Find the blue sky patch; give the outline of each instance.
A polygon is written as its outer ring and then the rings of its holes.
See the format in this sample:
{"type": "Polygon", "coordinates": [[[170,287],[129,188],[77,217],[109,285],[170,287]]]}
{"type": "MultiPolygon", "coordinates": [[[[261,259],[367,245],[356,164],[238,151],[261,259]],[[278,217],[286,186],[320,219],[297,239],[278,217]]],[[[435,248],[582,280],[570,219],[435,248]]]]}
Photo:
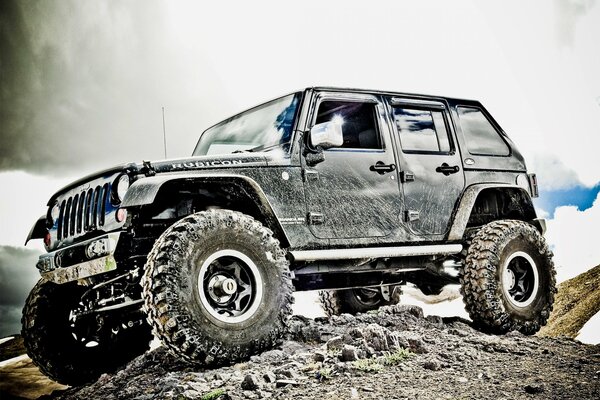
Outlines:
{"type": "Polygon", "coordinates": [[[549,218],[553,218],[556,208],[562,206],[575,206],[581,211],[588,209],[592,206],[595,199],[600,191],[600,184],[593,187],[587,187],[579,186],[568,189],[545,191],[540,191],[540,197],[534,200],[534,204],[537,209],[541,209],[549,213],[549,218]]]}

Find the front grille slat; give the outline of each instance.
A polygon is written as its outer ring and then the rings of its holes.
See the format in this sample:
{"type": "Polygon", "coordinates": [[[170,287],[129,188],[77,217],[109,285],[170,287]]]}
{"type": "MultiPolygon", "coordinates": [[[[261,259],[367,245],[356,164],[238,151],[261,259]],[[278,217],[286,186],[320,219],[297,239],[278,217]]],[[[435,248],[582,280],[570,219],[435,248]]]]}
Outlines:
{"type": "Polygon", "coordinates": [[[70,228],[69,232],[71,236],[75,236],[76,226],[76,218],[78,213],[79,195],[75,195],[72,202],[72,207],[71,211],[70,222],[69,224],[70,228]]]}
{"type": "Polygon", "coordinates": [[[61,205],[60,211],[59,215],[57,231],[57,236],[58,240],[61,240],[63,235],[62,234],[63,230],[65,206],[66,206],[66,202],[64,199],[61,205]]]}
{"type": "Polygon", "coordinates": [[[91,223],[90,228],[91,229],[95,229],[97,226],[98,206],[98,202],[100,191],[100,187],[96,187],[94,191],[92,203],[91,223]]]}
{"type": "Polygon", "coordinates": [[[86,196],[85,216],[85,220],[84,229],[86,232],[90,230],[91,218],[92,206],[93,190],[89,189],[86,196]]]}
{"type": "Polygon", "coordinates": [[[77,216],[77,232],[78,234],[82,232],[82,227],[84,215],[83,213],[85,202],[86,193],[84,191],[80,196],[78,209],[77,216]]]}
{"type": "Polygon", "coordinates": [[[63,235],[65,238],[68,237],[69,233],[70,211],[71,213],[72,198],[67,199],[67,204],[65,210],[64,218],[63,235]]]}
{"type": "Polygon", "coordinates": [[[100,200],[101,202],[100,206],[99,221],[99,226],[104,226],[105,221],[105,217],[106,205],[108,198],[109,188],[108,184],[105,184],[102,189],[102,196],[100,196],[100,200]]]}

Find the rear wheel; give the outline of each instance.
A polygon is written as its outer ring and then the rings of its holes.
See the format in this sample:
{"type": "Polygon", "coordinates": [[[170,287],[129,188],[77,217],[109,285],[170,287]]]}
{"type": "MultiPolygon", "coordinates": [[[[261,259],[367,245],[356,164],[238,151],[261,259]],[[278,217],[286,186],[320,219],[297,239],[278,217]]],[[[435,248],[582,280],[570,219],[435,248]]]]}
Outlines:
{"type": "Polygon", "coordinates": [[[472,240],[465,263],[460,275],[463,298],[468,312],[475,324],[484,330],[496,333],[504,333],[514,329],[526,334],[533,334],[545,325],[552,309],[556,287],[555,273],[551,252],[541,234],[531,225],[522,221],[503,220],[490,223],[479,230],[472,240]]]}
{"type": "Polygon", "coordinates": [[[174,224],[158,239],[149,255],[145,273],[142,279],[146,311],[157,336],[171,349],[189,361],[213,364],[221,364],[246,358],[276,344],[285,330],[287,319],[291,313],[292,293],[291,277],[284,253],[270,230],[248,215],[228,210],[212,210],[191,215],[174,224]]]}
{"type": "Polygon", "coordinates": [[[359,288],[339,290],[319,291],[319,298],[323,309],[328,316],[337,315],[344,313],[353,314],[366,312],[377,309],[382,306],[394,304],[398,303],[399,299],[395,300],[386,300],[383,296],[379,287],[371,288],[359,288]]]}
{"type": "Polygon", "coordinates": [[[74,317],[80,306],[80,299],[86,288],[72,283],[56,284],[40,280],[32,290],[23,309],[22,324],[22,334],[27,353],[44,374],[60,383],[75,386],[91,382],[98,378],[102,373],[111,372],[146,351],[152,338],[150,328],[144,323],[125,328],[117,324],[110,326],[111,320],[96,314],[82,320],[74,317]]]}

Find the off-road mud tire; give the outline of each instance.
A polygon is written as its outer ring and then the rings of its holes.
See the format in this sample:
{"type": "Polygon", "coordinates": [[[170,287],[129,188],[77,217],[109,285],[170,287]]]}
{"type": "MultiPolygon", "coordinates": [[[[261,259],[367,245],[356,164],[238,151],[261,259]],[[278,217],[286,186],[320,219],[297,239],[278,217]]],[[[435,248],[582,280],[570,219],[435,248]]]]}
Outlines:
{"type": "Polygon", "coordinates": [[[324,311],[327,316],[339,315],[345,313],[351,314],[362,313],[377,309],[383,306],[395,304],[399,303],[399,298],[396,300],[385,300],[381,294],[378,294],[374,302],[368,304],[361,301],[357,296],[355,290],[361,290],[359,289],[345,289],[341,290],[323,290],[319,292],[319,300],[324,311]]]}
{"type": "Polygon", "coordinates": [[[147,350],[152,337],[150,328],[145,323],[118,334],[109,342],[103,341],[96,347],[86,347],[74,339],[70,331],[69,313],[77,304],[84,289],[72,283],[68,283],[60,285],[40,280],[31,291],[24,307],[22,318],[22,334],[27,353],[34,363],[45,375],[62,384],[76,386],[95,381],[102,374],[114,371],[147,350]]]}
{"type": "Polygon", "coordinates": [[[481,228],[472,239],[467,255],[466,262],[460,273],[461,291],[466,308],[476,327],[486,332],[503,334],[514,329],[529,335],[536,333],[545,324],[552,310],[556,288],[555,271],[551,253],[545,240],[535,227],[523,221],[511,220],[502,220],[489,223],[481,228]],[[508,299],[502,288],[501,269],[508,258],[517,251],[525,253],[534,260],[539,279],[539,285],[532,303],[525,307],[515,307],[508,299]]]}
{"type": "Polygon", "coordinates": [[[292,314],[291,306],[293,302],[291,276],[285,254],[270,230],[248,215],[229,210],[220,209],[200,212],[184,218],[167,229],[156,242],[148,258],[142,279],[144,303],[144,308],[155,333],[168,348],[189,362],[213,365],[225,364],[245,359],[277,344],[285,331],[288,317],[292,314]],[[224,249],[232,249],[247,255],[258,267],[263,283],[263,296],[257,310],[249,319],[239,324],[222,322],[214,318],[199,299],[198,272],[203,262],[213,254],[224,249]]]}

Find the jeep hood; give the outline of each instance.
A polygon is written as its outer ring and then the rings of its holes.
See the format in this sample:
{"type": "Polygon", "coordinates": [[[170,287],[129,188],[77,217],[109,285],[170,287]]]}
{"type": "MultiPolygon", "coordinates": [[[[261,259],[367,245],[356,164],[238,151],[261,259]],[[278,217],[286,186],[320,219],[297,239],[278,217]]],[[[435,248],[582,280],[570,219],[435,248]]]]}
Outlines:
{"type": "Polygon", "coordinates": [[[240,153],[234,154],[208,156],[200,156],[145,162],[141,164],[134,163],[118,165],[95,172],[70,183],[52,195],[47,204],[49,207],[60,194],[99,178],[113,176],[120,172],[128,172],[142,174],[151,174],[192,170],[211,169],[220,169],[236,167],[263,167],[268,165],[268,159],[264,154],[258,153],[240,153]]]}

